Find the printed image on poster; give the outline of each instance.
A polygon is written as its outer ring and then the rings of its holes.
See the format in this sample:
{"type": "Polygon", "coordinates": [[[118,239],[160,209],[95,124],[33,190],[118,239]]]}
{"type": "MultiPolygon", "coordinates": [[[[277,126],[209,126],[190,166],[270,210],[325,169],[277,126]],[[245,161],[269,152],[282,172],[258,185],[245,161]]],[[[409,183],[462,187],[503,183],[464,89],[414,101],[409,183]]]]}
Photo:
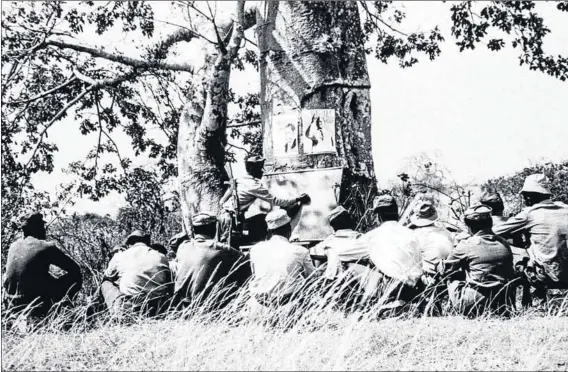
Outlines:
{"type": "Polygon", "coordinates": [[[329,153],[336,153],[335,138],[335,109],[315,109],[313,110],[302,110],[302,117],[303,129],[302,138],[303,146],[305,154],[329,153]]]}
{"type": "Polygon", "coordinates": [[[298,154],[298,115],[297,111],[286,111],[273,116],[272,119],[272,135],[274,156],[292,156],[298,154]]]}

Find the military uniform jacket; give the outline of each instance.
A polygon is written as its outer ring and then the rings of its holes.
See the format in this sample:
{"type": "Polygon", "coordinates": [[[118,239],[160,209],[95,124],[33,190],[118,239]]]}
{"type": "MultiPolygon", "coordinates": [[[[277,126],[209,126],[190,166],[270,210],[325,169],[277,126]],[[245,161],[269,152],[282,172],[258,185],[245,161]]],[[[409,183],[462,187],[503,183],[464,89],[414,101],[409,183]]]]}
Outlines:
{"type": "Polygon", "coordinates": [[[201,235],[196,235],[194,239],[184,242],[179,246],[177,254],[177,270],[175,286],[175,297],[179,300],[184,299],[191,299],[201,295],[205,297],[220,280],[226,277],[224,286],[235,284],[239,287],[244,284],[251,274],[250,264],[244,257],[242,253],[229,247],[225,244],[216,242],[201,235]]]}
{"type": "Polygon", "coordinates": [[[556,281],[568,281],[568,247],[567,243],[568,235],[568,206],[562,203],[556,203],[548,200],[523,209],[518,215],[495,227],[494,230],[496,234],[506,237],[523,231],[529,235],[530,243],[528,250],[530,257],[538,263],[542,265],[549,276],[556,281]]]}
{"type": "Polygon", "coordinates": [[[513,255],[510,247],[507,241],[497,235],[490,229],[485,229],[478,232],[474,235],[460,242],[451,253],[446,262],[455,268],[461,267],[466,272],[466,281],[477,286],[489,288],[505,284],[512,279],[514,274],[513,261],[513,255]]]}

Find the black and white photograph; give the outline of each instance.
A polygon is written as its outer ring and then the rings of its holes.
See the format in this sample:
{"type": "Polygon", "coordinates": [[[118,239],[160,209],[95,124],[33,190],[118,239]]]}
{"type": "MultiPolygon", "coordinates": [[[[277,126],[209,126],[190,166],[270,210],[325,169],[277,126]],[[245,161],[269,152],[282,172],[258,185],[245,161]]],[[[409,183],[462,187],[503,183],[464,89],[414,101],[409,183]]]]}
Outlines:
{"type": "Polygon", "coordinates": [[[369,371],[373,370],[462,371],[568,371],[568,1],[249,1],[1,1],[1,339],[2,371],[195,371],[369,371]]]}

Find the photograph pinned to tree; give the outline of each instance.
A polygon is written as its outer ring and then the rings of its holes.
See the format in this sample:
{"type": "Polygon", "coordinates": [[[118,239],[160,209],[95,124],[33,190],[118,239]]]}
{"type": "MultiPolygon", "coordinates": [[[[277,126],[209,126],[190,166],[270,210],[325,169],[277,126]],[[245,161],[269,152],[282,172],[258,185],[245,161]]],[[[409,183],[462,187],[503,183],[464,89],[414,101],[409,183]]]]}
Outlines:
{"type": "Polygon", "coordinates": [[[272,136],[273,140],[274,156],[292,156],[298,154],[298,124],[299,118],[297,110],[288,110],[279,113],[272,116],[272,123],[273,127],[272,136]]]}
{"type": "Polygon", "coordinates": [[[335,109],[313,109],[311,110],[303,110],[302,113],[303,133],[302,137],[304,153],[307,154],[332,153],[336,153],[335,140],[335,109]]]}

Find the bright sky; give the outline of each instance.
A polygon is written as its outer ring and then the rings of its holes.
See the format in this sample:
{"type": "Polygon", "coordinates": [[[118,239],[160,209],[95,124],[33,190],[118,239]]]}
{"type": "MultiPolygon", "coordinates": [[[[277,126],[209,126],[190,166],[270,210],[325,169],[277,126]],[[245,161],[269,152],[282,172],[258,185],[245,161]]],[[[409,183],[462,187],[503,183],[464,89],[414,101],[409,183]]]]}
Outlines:
{"type": "MultiPolygon", "coordinates": [[[[421,152],[439,153],[444,164],[458,182],[482,181],[488,178],[511,173],[533,163],[545,160],[556,161],[568,159],[568,84],[543,74],[519,65],[515,49],[493,52],[483,48],[460,53],[450,34],[450,3],[413,1],[404,3],[407,13],[404,31],[426,30],[438,23],[447,42],[442,45],[442,55],[435,61],[423,60],[410,69],[401,69],[396,62],[386,65],[368,56],[368,66],[371,82],[373,152],[376,171],[381,187],[394,179],[409,157],[421,152]]],[[[96,136],[85,137],[71,128],[76,124],[66,120],[58,124],[50,134],[61,150],[55,157],[57,172],[35,178],[37,188],[53,191],[63,178],[61,171],[71,161],[81,159],[95,143],[96,136]]],[[[555,10],[555,4],[538,3],[538,8],[552,32],[545,40],[546,51],[568,56],[568,24],[566,14],[555,10]]],[[[116,213],[122,202],[120,196],[114,195],[99,202],[78,200],[74,208],[79,212],[116,213]]],[[[241,93],[260,89],[258,77],[254,72],[234,72],[232,87],[241,93]]],[[[172,19],[162,8],[156,15],[157,19],[172,19]]],[[[127,148],[129,141],[124,137],[119,139],[127,148]]]]}

